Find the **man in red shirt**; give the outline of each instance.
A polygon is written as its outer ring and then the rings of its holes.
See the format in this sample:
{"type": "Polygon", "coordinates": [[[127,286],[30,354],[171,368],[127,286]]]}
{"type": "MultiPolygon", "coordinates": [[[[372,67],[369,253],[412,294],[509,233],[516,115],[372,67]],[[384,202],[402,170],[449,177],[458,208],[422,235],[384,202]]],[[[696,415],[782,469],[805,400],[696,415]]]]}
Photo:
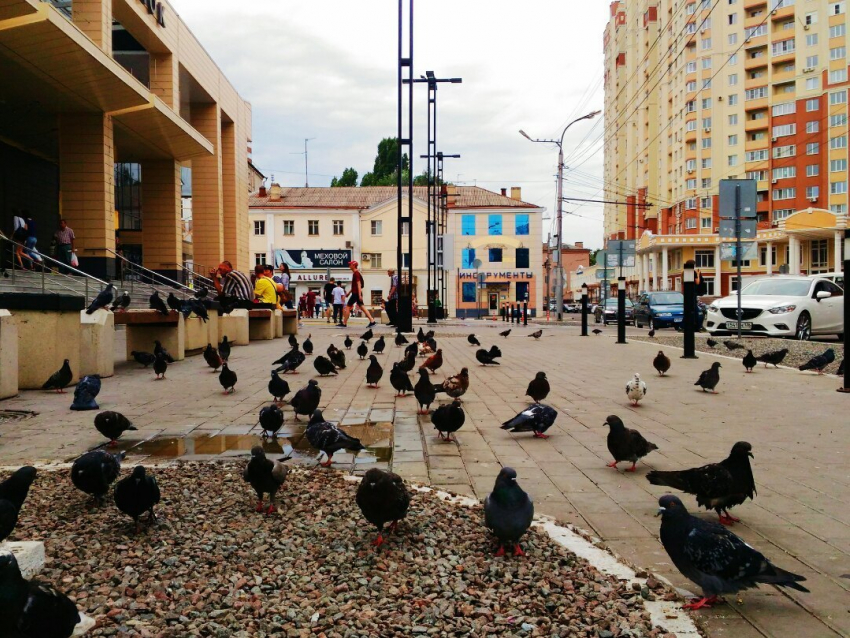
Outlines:
{"type": "Polygon", "coordinates": [[[347,326],[348,320],[353,307],[358,305],[370,322],[368,327],[374,327],[376,323],[369,311],[364,305],[363,296],[363,290],[365,283],[362,275],[359,270],[359,265],[357,261],[350,261],[349,266],[353,274],[352,279],[351,293],[344,309],[344,319],[343,323],[347,326]]]}
{"type": "Polygon", "coordinates": [[[317,295],[315,290],[310,289],[307,293],[306,304],[307,318],[313,318],[315,308],[315,304],[317,295]]]}

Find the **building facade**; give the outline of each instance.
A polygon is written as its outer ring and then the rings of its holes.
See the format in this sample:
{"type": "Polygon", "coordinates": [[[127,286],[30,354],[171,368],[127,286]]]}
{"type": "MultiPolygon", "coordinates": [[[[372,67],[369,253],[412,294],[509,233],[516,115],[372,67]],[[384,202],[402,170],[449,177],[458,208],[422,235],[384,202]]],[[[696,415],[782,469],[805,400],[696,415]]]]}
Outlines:
{"type": "Polygon", "coordinates": [[[6,229],[13,215],[23,210],[37,221],[40,246],[46,251],[60,216],[74,229],[81,268],[101,277],[115,274],[116,247],[136,262],[180,280],[187,256],[202,264],[215,265],[224,257],[240,267],[248,267],[247,189],[251,118],[250,105],[242,99],[166,0],[7,0],[0,9],[0,85],[4,90],[0,109],[0,224],[6,229]],[[192,197],[191,220],[184,219],[183,199],[192,197]]]}
{"type": "Polygon", "coordinates": [[[680,288],[683,263],[694,258],[709,288],[709,297],[729,294],[735,287],[736,263],[720,250],[718,187],[722,178],[757,180],[757,244],[752,257],[741,261],[743,275],[827,272],[840,269],[843,231],[847,224],[848,156],[848,77],[846,1],[820,0],[733,0],[722,2],[683,0],[631,0],[611,3],[611,16],[604,34],[605,66],[605,200],[623,204],[605,204],[605,238],[638,240],[637,267],[631,283],[639,290],[680,288]]]}
{"type": "MultiPolygon", "coordinates": [[[[576,300],[573,291],[575,287],[572,281],[573,276],[577,273],[579,274],[590,265],[590,249],[584,248],[583,242],[575,242],[575,244],[561,244],[561,264],[564,271],[564,288],[562,292],[562,300],[566,302],[576,300]]],[[[548,304],[549,300],[555,300],[557,296],[555,290],[556,283],[557,251],[555,247],[548,243],[544,243],[542,256],[545,282],[544,304],[548,304]]]]}

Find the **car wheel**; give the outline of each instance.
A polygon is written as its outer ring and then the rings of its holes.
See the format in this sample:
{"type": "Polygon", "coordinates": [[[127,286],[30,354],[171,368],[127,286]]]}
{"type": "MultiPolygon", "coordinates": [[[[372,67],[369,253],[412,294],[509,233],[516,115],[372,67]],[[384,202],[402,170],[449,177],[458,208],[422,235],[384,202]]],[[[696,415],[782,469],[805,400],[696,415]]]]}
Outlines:
{"type": "Polygon", "coordinates": [[[812,329],[810,314],[804,310],[798,318],[795,331],[795,337],[797,340],[806,341],[810,340],[811,336],[811,327],[812,329]]]}

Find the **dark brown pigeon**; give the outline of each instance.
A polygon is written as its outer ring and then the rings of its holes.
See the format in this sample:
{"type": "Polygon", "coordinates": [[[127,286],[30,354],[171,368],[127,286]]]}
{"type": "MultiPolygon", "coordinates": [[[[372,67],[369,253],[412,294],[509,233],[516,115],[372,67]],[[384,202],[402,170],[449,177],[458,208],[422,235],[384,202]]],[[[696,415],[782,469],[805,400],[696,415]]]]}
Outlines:
{"type": "Polygon", "coordinates": [[[702,387],[704,392],[710,390],[713,394],[717,394],[715,388],[720,379],[719,374],[719,368],[723,366],[718,362],[714,362],[711,367],[711,368],[702,372],[698,380],[694,385],[702,387]]]}
{"type": "Polygon", "coordinates": [[[541,371],[537,373],[534,379],[529,384],[526,392],[526,396],[530,396],[536,403],[539,403],[547,397],[550,391],[550,386],[545,373],[541,371]]]}
{"type": "Polygon", "coordinates": [[[371,468],[366,473],[358,487],[356,495],[356,502],[367,521],[376,526],[378,533],[377,539],[372,544],[377,548],[384,543],[383,531],[385,523],[390,523],[389,532],[395,531],[399,520],[406,516],[410,502],[410,498],[402,478],[394,473],[376,468],[371,468]]]}
{"type": "Polygon", "coordinates": [[[654,368],[658,371],[659,375],[663,376],[669,370],[671,366],[671,362],[669,358],[665,354],[663,351],[659,350],[658,354],[656,356],[653,361],[654,368]]]}
{"type": "Polygon", "coordinates": [[[756,366],[758,362],[757,358],[753,354],[752,350],[748,350],[742,361],[745,368],[748,373],[752,372],[756,366]]]}

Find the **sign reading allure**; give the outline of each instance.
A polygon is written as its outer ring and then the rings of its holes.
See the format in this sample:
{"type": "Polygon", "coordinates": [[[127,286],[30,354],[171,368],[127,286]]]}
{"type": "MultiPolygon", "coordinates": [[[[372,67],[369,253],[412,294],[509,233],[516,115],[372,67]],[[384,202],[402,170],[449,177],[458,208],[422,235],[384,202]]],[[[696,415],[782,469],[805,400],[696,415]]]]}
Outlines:
{"type": "MultiPolygon", "coordinates": [[[[503,279],[508,280],[521,279],[533,279],[533,271],[518,271],[496,272],[489,272],[479,271],[479,275],[487,280],[494,280],[503,279]]],[[[459,279],[476,279],[476,271],[471,271],[467,272],[461,271],[459,273],[459,279]]]]}
{"type": "Polygon", "coordinates": [[[157,24],[163,28],[165,28],[165,8],[161,1],[154,0],[139,0],[145,6],[149,14],[154,15],[156,20],[157,24]]]}
{"type": "Polygon", "coordinates": [[[292,270],[301,270],[335,268],[347,269],[349,263],[352,259],[352,250],[322,250],[292,249],[288,250],[280,249],[274,249],[274,264],[276,268],[285,263],[292,270]]]}

